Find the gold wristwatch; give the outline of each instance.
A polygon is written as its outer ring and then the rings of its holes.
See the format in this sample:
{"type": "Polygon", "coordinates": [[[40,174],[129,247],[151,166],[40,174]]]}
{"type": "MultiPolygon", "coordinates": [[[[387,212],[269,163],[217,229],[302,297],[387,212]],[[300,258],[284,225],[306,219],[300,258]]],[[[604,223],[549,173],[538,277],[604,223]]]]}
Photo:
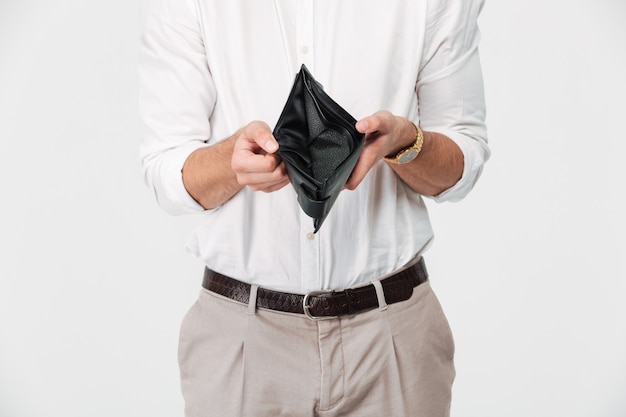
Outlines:
{"type": "Polygon", "coordinates": [[[388,156],[384,158],[385,161],[394,164],[405,164],[413,160],[417,157],[420,152],[423,145],[424,139],[423,132],[416,124],[412,123],[414,125],[416,132],[416,139],[414,143],[410,146],[400,150],[395,156],[388,156]]]}

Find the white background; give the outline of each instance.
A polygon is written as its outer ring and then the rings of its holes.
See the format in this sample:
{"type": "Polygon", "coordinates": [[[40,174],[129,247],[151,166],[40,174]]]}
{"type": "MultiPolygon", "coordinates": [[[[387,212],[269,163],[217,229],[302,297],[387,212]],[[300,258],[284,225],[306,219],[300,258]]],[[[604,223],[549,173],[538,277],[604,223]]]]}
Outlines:
{"type": "MultiPolygon", "coordinates": [[[[482,51],[493,156],[473,194],[459,204],[430,205],[437,240],[427,259],[434,286],[446,310],[457,340],[457,372],[452,415],[458,417],[626,417],[626,206],[624,202],[626,90],[626,3],[620,0],[490,0],[480,20],[483,36],[482,51]]],[[[0,417],[169,417],[182,415],[176,359],[178,323],[198,292],[201,265],[182,249],[195,221],[193,217],[172,218],[161,212],[142,181],[137,154],[138,137],[136,60],[139,6],[136,1],[0,0],[0,389],[0,417]]]]}

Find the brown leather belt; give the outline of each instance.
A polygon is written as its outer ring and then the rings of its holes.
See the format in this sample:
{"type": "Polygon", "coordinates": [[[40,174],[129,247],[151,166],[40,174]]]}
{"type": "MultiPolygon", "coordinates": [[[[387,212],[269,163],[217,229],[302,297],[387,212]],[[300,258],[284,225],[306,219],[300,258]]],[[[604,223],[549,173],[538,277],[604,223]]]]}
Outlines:
{"type": "MultiPolygon", "coordinates": [[[[378,307],[378,299],[374,285],[368,285],[340,291],[317,291],[302,295],[275,291],[259,287],[257,291],[256,307],[285,312],[303,314],[312,319],[329,318],[357,313],[378,307]]],[[[411,297],[414,288],[427,281],[428,277],[423,257],[416,264],[380,281],[385,297],[386,304],[391,304],[407,300],[411,297]]],[[[249,304],[251,285],[223,275],[206,268],[202,285],[207,290],[245,304],[249,304]]]]}

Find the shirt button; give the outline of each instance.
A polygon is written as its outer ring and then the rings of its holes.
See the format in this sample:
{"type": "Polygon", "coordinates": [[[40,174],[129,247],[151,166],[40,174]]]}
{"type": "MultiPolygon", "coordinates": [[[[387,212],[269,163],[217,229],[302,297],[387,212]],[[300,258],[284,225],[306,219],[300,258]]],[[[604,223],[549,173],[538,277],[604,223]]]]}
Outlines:
{"type": "Polygon", "coordinates": [[[302,46],[300,49],[301,54],[306,54],[304,55],[308,54],[309,50],[309,47],[305,45],[306,46],[302,46]]]}
{"type": "Polygon", "coordinates": [[[306,234],[306,238],[310,241],[314,240],[315,238],[315,234],[312,232],[310,232],[306,234]]]}

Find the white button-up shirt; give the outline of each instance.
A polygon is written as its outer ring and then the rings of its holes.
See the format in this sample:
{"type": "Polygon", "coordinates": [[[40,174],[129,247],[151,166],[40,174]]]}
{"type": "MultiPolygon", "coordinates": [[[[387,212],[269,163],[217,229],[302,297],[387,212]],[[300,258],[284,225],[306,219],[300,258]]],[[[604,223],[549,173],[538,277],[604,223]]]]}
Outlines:
{"type": "Polygon", "coordinates": [[[246,187],[217,209],[205,210],[184,190],[181,169],[190,152],[224,139],[252,120],[262,120],[274,128],[300,66],[303,62],[333,99],[358,119],[383,109],[412,120],[424,130],[443,133],[456,142],[464,154],[464,174],[457,184],[436,197],[436,201],[460,200],[471,190],[489,155],[486,137],[484,96],[478,50],[479,35],[476,20],[483,2],[479,0],[147,0],[143,9],[144,23],[140,62],[140,109],[143,131],[140,149],[146,179],[162,207],[173,214],[199,213],[199,225],[187,247],[214,271],[255,284],[292,292],[350,287],[380,277],[403,266],[425,251],[434,236],[422,196],[411,190],[383,161],[374,166],[355,191],[342,191],[319,232],[312,235],[313,221],[300,209],[291,185],[273,193],[255,192],[246,187]]]}

